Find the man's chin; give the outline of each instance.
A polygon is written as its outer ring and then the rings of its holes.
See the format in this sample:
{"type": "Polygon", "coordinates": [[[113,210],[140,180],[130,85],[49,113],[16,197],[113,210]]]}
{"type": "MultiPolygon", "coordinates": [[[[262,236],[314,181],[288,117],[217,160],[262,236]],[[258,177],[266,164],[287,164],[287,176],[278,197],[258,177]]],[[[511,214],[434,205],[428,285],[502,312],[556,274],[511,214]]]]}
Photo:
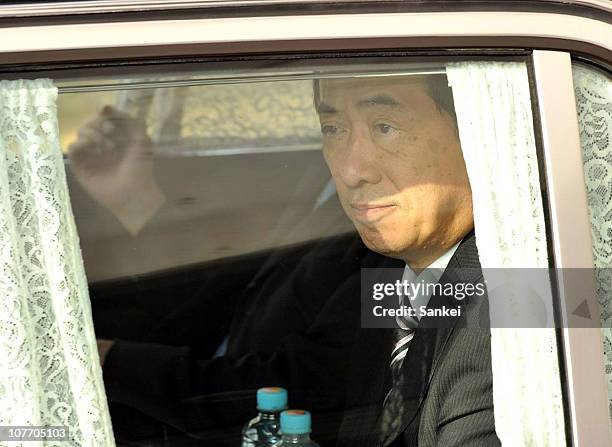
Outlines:
{"type": "Polygon", "coordinates": [[[405,252],[406,246],[398,241],[383,238],[378,234],[372,234],[365,231],[359,230],[360,237],[368,249],[382,255],[394,258],[401,258],[401,253],[405,252]]]}

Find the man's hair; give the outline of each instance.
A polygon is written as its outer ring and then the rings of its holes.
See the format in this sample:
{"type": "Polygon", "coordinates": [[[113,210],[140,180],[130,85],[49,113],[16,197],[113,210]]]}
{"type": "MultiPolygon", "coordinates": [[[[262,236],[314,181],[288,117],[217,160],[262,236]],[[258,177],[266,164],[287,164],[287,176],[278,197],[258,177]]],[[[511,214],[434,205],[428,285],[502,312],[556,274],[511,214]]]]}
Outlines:
{"type": "MultiPolygon", "coordinates": [[[[447,76],[443,74],[441,75],[431,75],[423,76],[423,84],[426,88],[428,94],[433,100],[437,106],[439,111],[445,110],[450,116],[456,127],[456,116],[452,92],[452,90],[448,83],[447,76]]],[[[315,109],[318,110],[318,106],[320,102],[320,86],[319,88],[320,79],[313,79],[313,85],[314,101],[315,109]]]]}

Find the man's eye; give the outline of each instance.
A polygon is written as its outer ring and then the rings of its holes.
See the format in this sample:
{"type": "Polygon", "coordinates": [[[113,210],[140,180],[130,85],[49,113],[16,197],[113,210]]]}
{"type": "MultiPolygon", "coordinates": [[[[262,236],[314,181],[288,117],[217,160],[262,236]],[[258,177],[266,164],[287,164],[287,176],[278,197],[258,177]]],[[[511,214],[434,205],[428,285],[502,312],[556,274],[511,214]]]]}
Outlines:
{"type": "Polygon", "coordinates": [[[340,131],[339,127],[332,125],[322,125],[321,127],[321,131],[324,136],[333,136],[337,135],[340,131]]]}
{"type": "Polygon", "coordinates": [[[380,123],[375,126],[375,127],[378,132],[384,135],[389,135],[396,131],[396,129],[392,126],[388,124],[384,123],[380,123]]]}

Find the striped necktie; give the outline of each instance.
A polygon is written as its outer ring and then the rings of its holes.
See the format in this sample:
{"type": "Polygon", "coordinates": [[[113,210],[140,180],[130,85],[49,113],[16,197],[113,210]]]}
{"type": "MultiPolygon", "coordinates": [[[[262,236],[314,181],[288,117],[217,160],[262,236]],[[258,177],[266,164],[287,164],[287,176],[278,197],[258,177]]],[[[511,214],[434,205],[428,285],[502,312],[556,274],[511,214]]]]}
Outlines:
{"type": "MultiPolygon", "coordinates": [[[[402,367],[405,358],[419,322],[419,317],[397,316],[396,320],[398,328],[394,329],[394,341],[390,364],[392,383],[391,387],[384,400],[381,418],[381,431],[380,444],[386,446],[400,435],[401,431],[402,417],[404,413],[405,391],[405,380],[406,368],[402,367]]],[[[429,294],[423,289],[428,284],[436,284],[445,269],[435,268],[429,268],[422,271],[418,276],[408,277],[404,273],[403,281],[409,281],[424,286],[417,291],[413,291],[414,295],[409,298],[403,296],[399,296],[399,306],[406,305],[416,310],[423,306],[427,306],[429,299],[429,294]]]]}
{"type": "Polygon", "coordinates": [[[381,421],[381,441],[382,445],[387,445],[400,434],[403,412],[403,404],[405,400],[403,395],[405,378],[402,369],[403,361],[407,353],[411,341],[414,336],[414,328],[408,328],[406,329],[398,328],[394,330],[394,345],[391,357],[390,370],[391,368],[392,386],[384,400],[381,421]]]}
{"type": "MultiPolygon", "coordinates": [[[[391,354],[390,367],[392,382],[391,388],[387,394],[383,403],[383,407],[381,419],[381,434],[380,441],[381,445],[387,445],[400,435],[404,403],[405,378],[402,366],[415,332],[415,329],[418,325],[418,318],[399,316],[396,319],[398,328],[394,329],[393,349],[391,354]]],[[[412,306],[411,302],[400,295],[399,300],[399,306],[405,305],[412,306]]],[[[426,278],[429,279],[429,273],[425,271],[426,278]]]]}

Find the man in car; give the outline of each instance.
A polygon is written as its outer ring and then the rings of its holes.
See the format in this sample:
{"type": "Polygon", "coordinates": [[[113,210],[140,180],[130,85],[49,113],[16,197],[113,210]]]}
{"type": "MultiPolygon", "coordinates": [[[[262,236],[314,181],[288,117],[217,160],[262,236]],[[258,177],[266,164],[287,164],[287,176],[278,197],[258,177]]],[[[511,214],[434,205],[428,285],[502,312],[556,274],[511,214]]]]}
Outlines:
{"type": "MultiPolygon", "coordinates": [[[[315,84],[315,103],[321,122],[325,159],[334,178],[341,204],[369,249],[405,264],[404,281],[420,282],[422,272],[447,271],[431,281],[447,283],[476,283],[482,280],[473,230],[471,190],[461,150],[450,90],[443,77],[383,77],[322,80],[315,84]]],[[[395,330],[362,330],[354,351],[353,373],[350,379],[348,409],[341,438],[341,445],[500,446],[494,427],[489,331],[485,328],[466,328],[468,319],[482,312],[483,302],[472,302],[463,315],[439,324],[430,319],[404,319],[395,330]],[[383,371],[391,372],[385,381],[383,371]]],[[[425,297],[424,305],[429,308],[453,306],[453,298],[425,297]]]]}
{"type": "MultiPolygon", "coordinates": [[[[481,274],[464,274],[463,269],[480,272],[473,228],[471,193],[453,113],[452,96],[443,77],[385,77],[323,80],[315,83],[315,105],[321,121],[325,159],[334,178],[341,204],[369,249],[395,261],[388,266],[405,266],[403,279],[416,282],[424,269],[435,267],[446,272],[432,281],[475,283],[481,281],[481,274]]],[[[351,359],[351,369],[341,383],[346,382],[347,408],[339,438],[339,445],[499,446],[494,427],[489,333],[487,329],[464,328],[470,313],[480,313],[480,304],[476,303],[471,310],[439,327],[425,318],[401,321],[399,329],[361,329],[350,349],[345,345],[333,356],[351,359]]],[[[207,373],[208,364],[188,359],[189,354],[169,350],[162,354],[158,367],[165,373],[165,382],[155,382],[168,388],[185,387],[185,376],[175,382],[171,366],[187,364],[195,378],[217,377],[207,373]]],[[[139,211],[135,220],[128,215],[120,218],[131,231],[137,231],[154,211],[139,211]]],[[[453,300],[434,296],[425,298],[425,307],[454,306],[453,300]]],[[[112,342],[100,341],[100,357],[108,363],[113,357],[112,342]]],[[[348,285],[338,292],[344,297],[351,295],[353,306],[359,306],[355,288],[348,285]]],[[[99,141],[105,141],[103,120],[91,130],[99,141]]],[[[343,313],[336,311],[328,328],[342,323],[343,313]]],[[[234,368],[233,381],[240,382],[241,372],[234,368]]]]}

